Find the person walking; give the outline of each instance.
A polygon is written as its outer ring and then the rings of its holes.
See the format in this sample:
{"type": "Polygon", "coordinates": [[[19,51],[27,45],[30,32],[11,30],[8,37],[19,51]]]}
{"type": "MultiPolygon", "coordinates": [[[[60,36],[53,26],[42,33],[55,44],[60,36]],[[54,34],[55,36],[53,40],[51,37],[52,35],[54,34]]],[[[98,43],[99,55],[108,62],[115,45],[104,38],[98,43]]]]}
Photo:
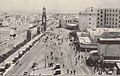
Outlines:
{"type": "Polygon", "coordinates": [[[71,73],[72,75],[72,70],[71,73]]]}
{"type": "Polygon", "coordinates": [[[76,72],[76,71],[75,69],[74,72],[74,76],[76,72]]]}
{"type": "Polygon", "coordinates": [[[69,74],[69,69],[67,69],[67,74],[69,74]]]}

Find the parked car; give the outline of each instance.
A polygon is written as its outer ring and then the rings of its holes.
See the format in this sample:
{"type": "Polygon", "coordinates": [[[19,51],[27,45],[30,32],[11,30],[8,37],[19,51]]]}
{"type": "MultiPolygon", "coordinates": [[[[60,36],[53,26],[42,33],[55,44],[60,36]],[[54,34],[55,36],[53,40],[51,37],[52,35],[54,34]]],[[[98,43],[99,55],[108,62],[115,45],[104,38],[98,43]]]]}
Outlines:
{"type": "Polygon", "coordinates": [[[54,70],[59,69],[60,69],[60,63],[57,63],[54,68],[54,70]]]}
{"type": "Polygon", "coordinates": [[[4,66],[0,67],[0,72],[4,73],[6,70],[4,66]]]}
{"type": "Polygon", "coordinates": [[[8,69],[11,65],[11,63],[10,62],[6,62],[5,65],[5,69],[8,69]]]}
{"type": "Polygon", "coordinates": [[[23,54],[22,53],[21,51],[18,56],[18,58],[21,58],[23,54]]]}
{"type": "Polygon", "coordinates": [[[28,72],[24,72],[23,75],[27,75],[28,72]]]}
{"type": "Polygon", "coordinates": [[[54,75],[58,75],[61,74],[61,70],[60,69],[56,69],[54,72],[54,75]]]}
{"type": "Polygon", "coordinates": [[[31,68],[33,68],[37,66],[37,65],[36,61],[35,64],[34,62],[31,68]]]}
{"type": "Polygon", "coordinates": [[[13,64],[19,59],[17,55],[16,57],[14,57],[13,61],[12,59],[13,64]]]}

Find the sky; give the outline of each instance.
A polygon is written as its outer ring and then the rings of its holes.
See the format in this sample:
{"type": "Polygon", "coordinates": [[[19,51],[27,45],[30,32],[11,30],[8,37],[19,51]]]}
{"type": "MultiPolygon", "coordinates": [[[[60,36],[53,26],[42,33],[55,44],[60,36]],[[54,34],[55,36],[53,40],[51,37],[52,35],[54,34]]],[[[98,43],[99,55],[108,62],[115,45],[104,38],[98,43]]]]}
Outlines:
{"type": "Polygon", "coordinates": [[[83,10],[88,7],[103,8],[118,8],[118,6],[120,2],[119,0],[0,0],[0,10],[40,10],[44,7],[46,7],[48,13],[49,12],[56,12],[71,13],[76,13],[82,10],[83,10]]]}

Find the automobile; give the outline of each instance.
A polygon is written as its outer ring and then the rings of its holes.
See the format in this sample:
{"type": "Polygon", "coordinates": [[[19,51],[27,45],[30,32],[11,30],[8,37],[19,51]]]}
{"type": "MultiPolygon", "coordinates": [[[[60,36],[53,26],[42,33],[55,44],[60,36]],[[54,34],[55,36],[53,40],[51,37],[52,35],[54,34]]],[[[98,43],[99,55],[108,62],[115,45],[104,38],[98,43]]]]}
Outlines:
{"type": "Polygon", "coordinates": [[[18,58],[21,58],[23,54],[22,53],[21,51],[18,56],[18,58]]]}
{"type": "Polygon", "coordinates": [[[22,55],[26,53],[25,49],[23,52],[22,50],[22,55]]]}
{"type": "Polygon", "coordinates": [[[33,68],[37,66],[37,65],[36,61],[35,64],[34,62],[31,68],[33,68]]]}
{"type": "Polygon", "coordinates": [[[60,63],[57,63],[54,68],[54,70],[59,69],[60,69],[60,63]]]}
{"type": "Polygon", "coordinates": [[[27,75],[28,72],[24,72],[23,75],[27,75]]]}
{"type": "Polygon", "coordinates": [[[17,55],[16,57],[14,57],[13,61],[12,59],[13,64],[19,59],[17,55]]]}
{"type": "Polygon", "coordinates": [[[108,73],[108,75],[112,75],[113,71],[111,70],[109,70],[108,73]]]}
{"type": "Polygon", "coordinates": [[[32,44],[30,44],[29,47],[30,49],[32,46],[32,44]]]}
{"type": "Polygon", "coordinates": [[[0,67],[0,72],[4,73],[6,70],[4,66],[0,67]]]}
{"type": "Polygon", "coordinates": [[[6,62],[5,65],[5,69],[8,69],[11,65],[11,63],[10,62],[6,62]]]}
{"type": "Polygon", "coordinates": [[[58,75],[61,74],[61,70],[60,69],[56,69],[54,72],[54,75],[58,75]]]}

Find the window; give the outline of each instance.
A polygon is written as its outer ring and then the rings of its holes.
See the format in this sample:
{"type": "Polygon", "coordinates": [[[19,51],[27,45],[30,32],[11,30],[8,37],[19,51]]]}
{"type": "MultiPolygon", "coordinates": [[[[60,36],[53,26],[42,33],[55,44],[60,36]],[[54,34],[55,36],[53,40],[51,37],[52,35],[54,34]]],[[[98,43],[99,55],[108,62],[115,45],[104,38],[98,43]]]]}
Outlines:
{"type": "Polygon", "coordinates": [[[101,9],[101,14],[103,14],[102,10],[101,9]]]}
{"type": "Polygon", "coordinates": [[[102,23],[102,18],[101,21],[102,23]]]}
{"type": "Polygon", "coordinates": [[[103,17],[101,14],[101,19],[103,17]]]}
{"type": "Polygon", "coordinates": [[[99,20],[99,18],[96,19],[99,20]]]}
{"type": "Polygon", "coordinates": [[[110,11],[111,13],[111,10],[110,11]]]}
{"type": "Polygon", "coordinates": [[[114,17],[113,20],[114,22],[114,17]]]}
{"type": "Polygon", "coordinates": [[[116,11],[117,13],[117,10],[116,11]]]}
{"type": "Polygon", "coordinates": [[[117,17],[117,14],[116,15],[117,17]]]}
{"type": "Polygon", "coordinates": [[[89,14],[90,16],[92,15],[90,14],[89,14]]]}
{"type": "Polygon", "coordinates": [[[113,15],[114,17],[114,14],[113,15]]]}
{"type": "Polygon", "coordinates": [[[102,26],[102,23],[101,24],[102,26]]]}
{"type": "Polygon", "coordinates": [[[99,24],[99,21],[97,21],[97,24],[99,24]]]}
{"type": "Polygon", "coordinates": [[[111,22],[110,23],[111,25],[111,22]]]}
{"type": "Polygon", "coordinates": [[[117,26],[114,27],[117,28],[117,26]]]}
{"type": "Polygon", "coordinates": [[[117,26],[117,23],[116,24],[117,26]]]}
{"type": "Polygon", "coordinates": [[[99,12],[97,15],[99,16],[99,12]]]}
{"type": "Polygon", "coordinates": [[[114,26],[114,21],[113,24],[114,26]]]}
{"type": "Polygon", "coordinates": [[[114,26],[111,27],[114,28],[114,26]]]}
{"type": "Polygon", "coordinates": [[[91,24],[91,23],[92,22],[88,23],[91,24]]]}
{"type": "Polygon", "coordinates": [[[114,13],[114,10],[113,11],[114,13]]]}
{"type": "Polygon", "coordinates": [[[117,22],[117,17],[116,20],[117,22]]]}
{"type": "Polygon", "coordinates": [[[108,14],[105,15],[108,16],[108,14]]]}
{"type": "Polygon", "coordinates": [[[91,18],[88,19],[91,20],[91,18]]]}
{"type": "Polygon", "coordinates": [[[111,14],[110,15],[111,17],[111,14]]]}
{"type": "Polygon", "coordinates": [[[106,23],[108,24],[108,20],[106,23]]]}
{"type": "Polygon", "coordinates": [[[93,9],[91,9],[91,12],[93,12],[93,9]]]}
{"type": "Polygon", "coordinates": [[[106,8],[105,11],[106,13],[106,8]]]}

